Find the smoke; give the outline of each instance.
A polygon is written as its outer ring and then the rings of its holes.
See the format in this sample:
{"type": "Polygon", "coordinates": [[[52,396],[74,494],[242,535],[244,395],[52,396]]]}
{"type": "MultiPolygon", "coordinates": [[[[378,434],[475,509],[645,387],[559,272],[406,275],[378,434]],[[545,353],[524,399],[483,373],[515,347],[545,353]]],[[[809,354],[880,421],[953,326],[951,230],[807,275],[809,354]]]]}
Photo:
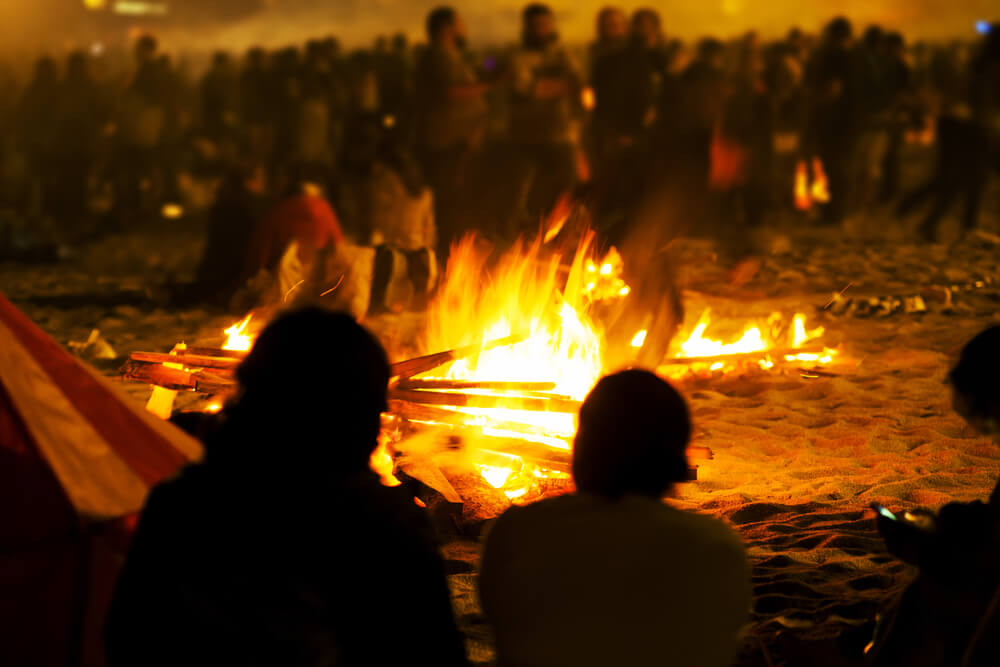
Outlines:
{"type": "MultiPolygon", "coordinates": [[[[423,22],[427,12],[442,0],[259,0],[259,10],[248,0],[213,3],[213,20],[190,19],[196,0],[170,0],[173,18],[131,25],[126,21],[102,21],[82,9],[82,0],[0,0],[0,51],[60,49],[87,43],[110,29],[124,41],[129,28],[142,27],[161,35],[165,47],[178,50],[224,48],[239,50],[258,44],[271,47],[302,42],[311,37],[336,35],[347,48],[368,45],[376,35],[403,32],[413,41],[424,40],[423,22]],[[227,19],[223,6],[234,7],[227,19]]],[[[881,3],[864,0],[829,0],[804,3],[799,0],[710,0],[702,2],[648,4],[661,7],[664,28],[669,35],[690,39],[709,34],[727,37],[754,28],[766,36],[783,35],[792,24],[814,31],[834,14],[847,14],[859,27],[875,22],[901,30],[912,37],[945,38],[962,37],[975,38],[975,21],[996,18],[992,0],[951,0],[943,12],[940,0],[893,0],[881,3]]],[[[518,37],[520,9],[527,0],[497,0],[452,3],[464,15],[472,44],[504,44],[518,37]]],[[[595,13],[609,0],[550,0],[558,15],[559,28],[566,41],[583,42],[593,38],[595,13]]],[[[636,4],[622,4],[626,10],[636,9],[636,4]]]]}

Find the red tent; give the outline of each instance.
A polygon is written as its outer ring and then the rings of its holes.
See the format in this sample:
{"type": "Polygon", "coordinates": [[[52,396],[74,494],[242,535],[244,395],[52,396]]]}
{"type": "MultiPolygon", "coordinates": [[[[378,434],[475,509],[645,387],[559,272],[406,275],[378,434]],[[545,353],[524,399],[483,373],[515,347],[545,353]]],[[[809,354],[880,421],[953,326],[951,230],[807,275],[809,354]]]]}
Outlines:
{"type": "Polygon", "coordinates": [[[174,426],[150,415],[116,386],[70,355],[0,294],[0,566],[0,665],[99,665],[103,662],[100,638],[104,614],[123,551],[128,522],[141,507],[149,488],[201,455],[201,446],[174,426]]]}

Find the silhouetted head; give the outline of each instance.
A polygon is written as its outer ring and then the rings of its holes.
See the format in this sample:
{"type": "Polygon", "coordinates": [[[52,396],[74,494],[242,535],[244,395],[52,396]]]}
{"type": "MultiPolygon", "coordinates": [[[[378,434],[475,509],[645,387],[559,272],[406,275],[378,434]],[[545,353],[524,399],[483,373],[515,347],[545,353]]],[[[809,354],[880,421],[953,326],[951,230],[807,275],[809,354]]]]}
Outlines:
{"type": "Polygon", "coordinates": [[[634,12],[631,21],[631,32],[633,41],[643,47],[649,49],[659,47],[663,40],[660,15],[657,11],[651,8],[640,8],[634,12]]]}
{"type": "Polygon", "coordinates": [[[1000,326],[995,326],[987,329],[977,335],[966,344],[961,353],[958,361],[949,373],[948,378],[953,390],[953,404],[956,412],[980,432],[993,435],[1000,434],[1000,326]]]}
{"type": "Polygon", "coordinates": [[[55,83],[58,75],[57,65],[54,59],[48,56],[37,59],[34,66],[34,84],[50,84],[55,83]]]}
{"type": "Polygon", "coordinates": [[[405,33],[399,32],[392,37],[392,51],[397,54],[403,54],[409,49],[408,39],[405,33]]]}
{"type": "Polygon", "coordinates": [[[626,370],[601,379],[588,396],[580,410],[579,425],[575,441],[572,470],[578,491],[615,499],[631,493],[659,499],[676,483],[685,479],[687,474],[686,448],[691,436],[691,422],[686,402],[668,383],[651,372],[640,370],[626,370]]]}
{"type": "Polygon", "coordinates": [[[78,80],[89,78],[88,58],[85,52],[81,50],[75,50],[69,54],[67,59],[66,74],[66,78],[70,80],[78,80]]]}
{"type": "Polygon", "coordinates": [[[253,47],[247,52],[246,59],[246,63],[248,68],[255,70],[263,69],[267,59],[267,52],[261,47],[253,47]]]}
{"type": "Polygon", "coordinates": [[[598,43],[612,43],[624,40],[627,36],[628,30],[628,20],[625,11],[618,7],[608,6],[603,8],[598,12],[596,20],[596,31],[598,43]]]}
{"type": "Polygon", "coordinates": [[[213,53],[212,62],[213,67],[220,68],[227,67],[230,63],[230,56],[228,52],[220,50],[213,53]]]}
{"type": "Polygon", "coordinates": [[[136,59],[139,64],[143,64],[152,61],[157,53],[158,45],[156,38],[151,35],[146,34],[139,38],[135,44],[134,51],[136,59]]]}
{"type": "Polygon", "coordinates": [[[260,435],[270,441],[276,433],[279,441],[262,443],[278,458],[349,474],[366,468],[380,430],[380,414],[387,409],[387,387],[390,371],[385,352],[378,341],[348,315],[315,308],[306,308],[279,316],[262,331],[253,348],[235,373],[242,392],[231,412],[241,423],[241,431],[260,435]]]}
{"type": "Polygon", "coordinates": [[[543,48],[559,40],[556,29],[555,16],[550,6],[540,3],[531,3],[522,10],[522,42],[525,47],[539,49],[543,48]]]}
{"type": "Polygon", "coordinates": [[[850,48],[853,38],[853,29],[852,25],[848,19],[844,17],[837,17],[829,22],[824,31],[824,37],[828,45],[837,48],[850,48]]]}
{"type": "Polygon", "coordinates": [[[456,46],[460,48],[464,45],[466,37],[464,25],[455,9],[449,6],[440,6],[431,11],[426,20],[426,30],[429,42],[441,46],[456,46]]]}
{"type": "Polygon", "coordinates": [[[715,38],[709,37],[699,41],[697,47],[697,57],[699,61],[709,64],[714,67],[718,68],[722,68],[722,61],[725,54],[725,45],[719,40],[715,38]]]}

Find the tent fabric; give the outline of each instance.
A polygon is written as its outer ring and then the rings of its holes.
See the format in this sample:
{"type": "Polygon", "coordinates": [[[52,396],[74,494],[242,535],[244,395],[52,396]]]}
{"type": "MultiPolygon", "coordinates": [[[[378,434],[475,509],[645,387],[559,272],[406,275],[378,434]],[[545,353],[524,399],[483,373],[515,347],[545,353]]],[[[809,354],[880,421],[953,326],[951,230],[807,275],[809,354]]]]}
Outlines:
{"type": "Polygon", "coordinates": [[[77,513],[82,517],[97,520],[115,518],[138,511],[150,486],[172,475],[186,463],[200,457],[200,445],[181,431],[147,413],[107,380],[75,359],[0,295],[0,383],[6,390],[7,402],[23,423],[31,446],[36,448],[55,475],[77,513]]]}
{"type": "Polygon", "coordinates": [[[103,666],[101,627],[127,537],[128,522],[141,507],[150,488],[201,456],[201,445],[172,425],[155,417],[95,370],[78,361],[0,294],[0,665],[64,666],[69,665],[103,666]]]}

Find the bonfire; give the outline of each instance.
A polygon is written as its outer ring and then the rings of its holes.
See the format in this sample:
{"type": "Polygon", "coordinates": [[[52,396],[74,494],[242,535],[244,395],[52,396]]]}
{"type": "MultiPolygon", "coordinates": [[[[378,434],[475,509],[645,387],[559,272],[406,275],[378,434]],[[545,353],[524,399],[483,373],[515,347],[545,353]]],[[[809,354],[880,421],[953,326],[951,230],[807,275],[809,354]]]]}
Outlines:
{"type": "MultiPolygon", "coordinates": [[[[604,351],[606,314],[627,306],[631,288],[622,279],[623,261],[614,248],[600,256],[592,232],[585,232],[570,250],[553,249],[544,237],[517,243],[497,258],[473,235],[454,246],[444,279],[427,311],[422,344],[428,354],[394,364],[384,433],[371,465],[387,484],[398,484],[401,477],[416,479],[451,503],[460,504],[483,494],[506,503],[523,502],[568,488],[572,444],[580,401],[607,369],[604,351]]],[[[804,314],[787,318],[777,312],[763,323],[748,323],[739,338],[728,342],[710,337],[711,313],[705,309],[693,326],[678,337],[657,372],[674,380],[746,371],[767,372],[779,365],[808,365],[813,369],[832,362],[836,353],[822,345],[823,328],[808,329],[804,314]]],[[[195,390],[210,396],[204,410],[219,410],[224,394],[234,386],[233,371],[251,347],[263,322],[252,313],[226,330],[226,341],[218,348],[177,346],[168,354],[133,352],[126,376],[155,385],[149,408],[167,418],[176,390],[195,390]]],[[[636,352],[648,343],[649,332],[639,329],[630,339],[636,352]]],[[[694,447],[689,452],[694,460],[712,457],[707,449],[694,447]]]]}

